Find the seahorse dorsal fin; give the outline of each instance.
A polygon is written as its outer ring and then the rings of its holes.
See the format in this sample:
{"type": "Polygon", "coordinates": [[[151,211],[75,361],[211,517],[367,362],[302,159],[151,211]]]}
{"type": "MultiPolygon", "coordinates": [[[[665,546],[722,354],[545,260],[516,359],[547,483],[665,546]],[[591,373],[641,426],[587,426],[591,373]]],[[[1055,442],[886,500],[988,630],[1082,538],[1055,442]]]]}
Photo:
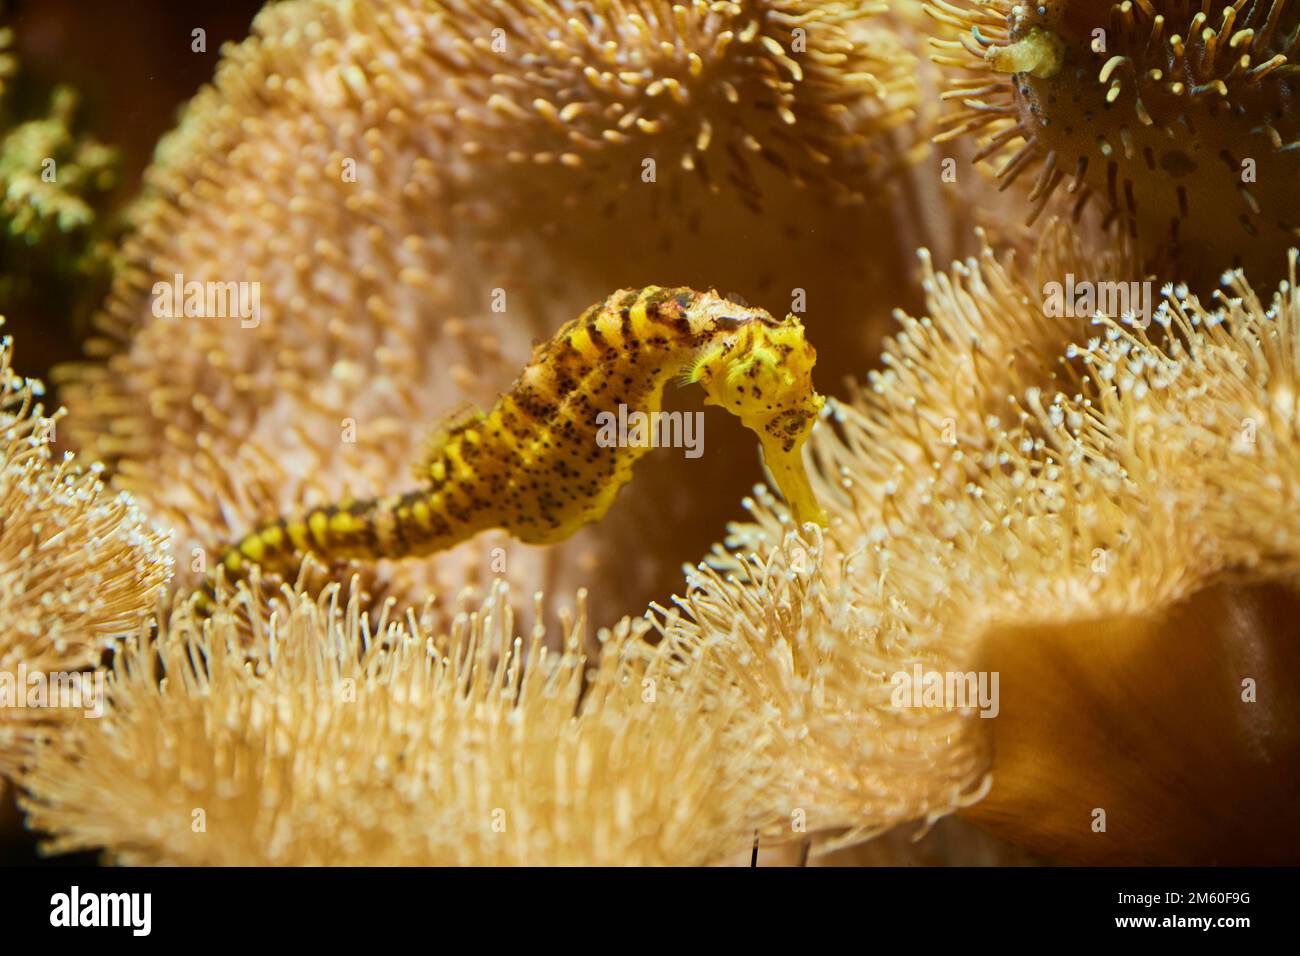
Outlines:
{"type": "Polygon", "coordinates": [[[485,413],[473,403],[467,400],[459,403],[433,427],[425,442],[423,451],[413,468],[416,479],[422,482],[428,480],[431,466],[441,453],[447,442],[452,436],[485,419],[485,413]]]}

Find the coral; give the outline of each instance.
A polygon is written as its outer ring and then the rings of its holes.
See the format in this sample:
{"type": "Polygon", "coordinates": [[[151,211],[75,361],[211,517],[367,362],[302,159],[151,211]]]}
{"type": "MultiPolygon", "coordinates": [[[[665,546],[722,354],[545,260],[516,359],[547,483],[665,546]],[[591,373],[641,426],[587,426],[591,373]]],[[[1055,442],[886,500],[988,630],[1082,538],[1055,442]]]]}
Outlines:
{"type": "Polygon", "coordinates": [[[408,618],[367,618],[354,594],[349,600],[333,585],[316,601],[298,592],[283,595],[288,611],[268,617],[265,603],[251,598],[266,652],[253,668],[237,645],[229,606],[219,607],[207,630],[183,607],[163,627],[156,647],[132,641],[113,664],[112,705],[102,720],[80,722],[46,750],[25,782],[24,806],[33,825],[51,833],[50,851],[102,847],[119,863],[205,865],[675,864],[714,859],[748,845],[747,799],[768,775],[719,757],[764,734],[755,717],[739,712],[737,698],[708,697],[681,685],[654,693],[654,674],[624,668],[618,648],[644,629],[625,624],[601,637],[606,651],[590,673],[581,646],[586,617],[580,594],[576,619],[566,618],[562,652],[548,654],[540,625],[518,638],[504,585],[480,603],[464,597],[450,634],[435,635],[408,618]]]}
{"type": "Polygon", "coordinates": [[[53,93],[48,117],[21,123],[7,131],[0,145],[0,177],[4,198],[0,206],[0,215],[4,222],[7,242],[46,247],[67,234],[85,231],[94,220],[94,211],[84,197],[106,192],[113,184],[114,151],[90,139],[77,140],[71,132],[77,101],[73,90],[63,87],[53,93]]]}
{"type": "Polygon", "coordinates": [[[166,536],[150,526],[128,496],[106,494],[97,468],[82,469],[68,456],[56,461],[50,446],[59,416],[45,417],[35,398],[43,392],[39,381],[21,379],[12,371],[10,343],[7,337],[0,348],[0,515],[0,621],[0,680],[8,687],[0,711],[0,775],[12,774],[29,754],[36,737],[68,719],[69,711],[43,695],[44,706],[28,707],[28,686],[19,678],[93,670],[113,640],[136,631],[147,620],[171,575],[166,536]]]}
{"type": "MultiPolygon", "coordinates": [[[[45,328],[54,314],[69,319],[72,326],[86,321],[97,296],[102,295],[112,269],[112,249],[99,205],[116,183],[118,152],[77,131],[77,95],[64,85],[52,90],[46,103],[44,94],[13,81],[20,75],[17,56],[7,52],[13,40],[11,30],[0,30],[0,311],[16,317],[22,327],[45,328]]],[[[47,344],[36,339],[32,344],[41,347],[47,344]]]]}
{"type": "Polygon", "coordinates": [[[945,138],[981,134],[986,144],[976,156],[998,158],[1004,184],[1038,169],[1028,200],[1037,214],[1065,184],[1076,211],[1096,196],[1154,269],[1208,292],[1222,267],[1245,267],[1257,281],[1273,283],[1285,275],[1287,245],[1300,235],[1294,188],[1300,127],[1292,105],[1296,58],[1297,6],[1287,0],[1189,3],[1184,0],[1157,0],[1108,4],[1058,0],[1038,4],[937,2],[930,9],[936,20],[963,31],[959,38],[937,38],[936,60],[969,77],[954,76],[944,96],[960,104],[946,118],[945,138]]]}
{"type": "Polygon", "coordinates": [[[1300,537],[1295,521],[1300,313],[1293,272],[1270,301],[1259,299],[1239,273],[1227,273],[1217,308],[1205,308],[1183,287],[1167,287],[1155,315],[1161,337],[1101,317],[1097,335],[1067,350],[1057,371],[1032,359],[1045,317],[1023,278],[987,255],[946,277],[929,272],[931,317],[906,320],[863,396],[834,410],[835,428],[814,432],[815,485],[832,518],[825,536],[813,543],[795,537],[782,510],[762,488],[750,504],[755,522],[733,527],[726,547],[689,576],[689,593],[657,619],[666,643],[679,645],[683,661],[705,646],[718,683],[740,686],[769,717],[781,791],[765,795],[769,834],[789,833],[789,813],[802,810],[810,830],[848,831],[850,841],[909,819],[964,809],[1016,839],[1073,859],[1162,862],[1291,858],[1295,845],[1279,838],[1278,821],[1263,812],[1203,824],[1224,802],[1281,805],[1294,798],[1300,720],[1283,684],[1294,657],[1283,608],[1294,604],[1300,537]],[[937,672],[1002,672],[1002,714],[992,722],[947,709],[899,707],[890,677],[919,665],[937,672]],[[1108,808],[1116,823],[1103,835],[1090,830],[1092,808],[1108,808]],[[1247,679],[1271,689],[1254,704],[1242,693],[1247,679]]]}
{"type": "MultiPolygon", "coordinates": [[[[929,249],[938,262],[951,262],[979,253],[977,230],[984,229],[1000,244],[1015,244],[1028,251],[1034,247],[1038,235],[1032,226],[1027,226],[1023,197],[1013,190],[1000,190],[997,178],[985,174],[972,160],[979,149],[975,137],[943,137],[945,115],[951,111],[940,97],[950,78],[950,69],[934,63],[932,44],[937,39],[955,39],[960,31],[927,15],[925,0],[894,0],[882,18],[893,38],[917,59],[914,64],[917,99],[914,116],[902,130],[893,134],[910,159],[893,170],[886,184],[890,194],[889,226],[902,250],[929,249]]],[[[890,306],[919,309],[923,301],[911,280],[904,288],[890,292],[890,306]]],[[[910,280],[916,278],[911,268],[905,269],[910,280]]]]}
{"type": "MultiPolygon", "coordinates": [[[[445,801],[416,789],[423,812],[358,813],[406,835],[403,840],[332,822],[370,802],[375,748],[423,748],[393,724],[426,728],[439,699],[478,699],[478,681],[557,681],[548,665],[503,649],[497,665],[435,667],[509,646],[512,625],[483,640],[469,616],[430,659],[423,624],[365,624],[358,604],[290,595],[290,617],[269,621],[264,605],[250,616],[259,639],[237,642],[229,604],[204,636],[182,609],[161,641],[168,674],[184,673],[185,695],[161,693],[150,654],[132,650],[114,671],[117,707],[106,723],[55,739],[30,776],[32,822],[57,834],[56,849],[107,844],[134,861],[712,862],[739,848],[751,826],[778,843],[816,833],[822,850],[959,810],[1068,858],[1171,861],[1287,856],[1257,815],[1194,830],[1215,799],[1286,799],[1299,750],[1294,709],[1277,685],[1289,662],[1284,616],[1254,610],[1251,660],[1234,651],[1223,630],[1269,589],[1294,587],[1300,563],[1300,528],[1278,517],[1295,513],[1300,302],[1292,280],[1265,303],[1233,272],[1213,310],[1181,288],[1168,287],[1154,316],[1163,339],[1103,317],[1089,339],[1076,319],[1045,333],[1041,308],[1019,266],[988,251],[945,275],[925,266],[931,316],[903,321],[867,391],[834,409],[812,440],[817,492],[830,514],[829,528],[794,530],[785,509],[761,486],[746,504],[755,517],[688,575],[685,595],[650,616],[659,639],[648,642],[626,621],[606,647],[577,723],[560,732],[542,701],[507,689],[498,706],[520,708],[518,749],[478,759],[486,727],[503,716],[489,704],[442,737],[426,785],[457,788],[445,801]],[[645,830],[597,825],[577,836],[563,815],[529,828],[525,842],[507,851],[461,825],[450,847],[434,840],[440,818],[486,821],[484,792],[554,766],[571,767],[589,719],[609,734],[668,720],[627,752],[655,743],[651,765],[613,763],[570,787],[549,776],[525,789],[532,801],[569,793],[587,815],[612,805],[610,789],[660,801],[681,791],[652,784],[685,758],[672,748],[706,739],[685,778],[707,789],[681,804],[655,804],[624,815],[645,830]],[[893,676],[914,670],[1004,673],[998,720],[948,708],[899,705],[893,676]],[[1066,728],[1039,696],[1050,681],[1021,681],[1045,653],[1064,654],[1072,686],[1093,692],[1071,700],[1066,728]],[[1170,815],[1150,766],[1109,752],[1105,727],[1163,756],[1158,766],[1178,781],[1185,811],[1170,815]],[[220,833],[260,833],[281,858],[235,841],[230,858],[188,829],[195,808],[221,820],[220,833]],[[678,820],[684,805],[720,809],[672,853],[637,842],[678,820]],[[1104,699],[1118,673],[1139,675],[1124,691],[1147,694],[1146,733],[1115,729],[1131,701],[1104,699]],[[322,705],[338,688],[320,672],[388,688],[360,708],[322,705]],[[133,779],[114,768],[140,751],[169,753],[167,778],[133,779]],[[1172,675],[1163,652],[1135,667],[1132,656],[1193,633],[1172,675]],[[236,760],[234,753],[298,755],[296,777],[266,759],[236,760]],[[1116,823],[1108,834],[1094,834],[1085,807],[1108,807],[1116,823]],[[241,805],[259,791],[283,795],[282,814],[241,805]],[[1023,773],[1003,769],[1026,759],[1025,733],[1047,725],[1055,736],[1035,742],[1023,773]],[[347,784],[309,784],[316,761],[333,766],[347,784]],[[265,667],[233,667],[248,646],[268,648],[265,667]],[[1098,633],[1129,635],[1121,668],[1098,633]],[[236,767],[272,777],[218,787],[236,767]],[[1045,760],[1056,748],[1088,757],[1081,766],[1045,760]],[[1143,834],[1141,814],[1164,814],[1165,829],[1143,834]],[[1260,682],[1257,705],[1240,696],[1243,676],[1260,682]],[[176,830],[137,831],[142,819],[172,820],[176,830]],[[1081,341],[1051,360],[1053,339],[1074,335],[1081,341]],[[549,756],[536,765],[519,757],[535,746],[549,756]],[[123,819],[112,806],[152,806],[123,819]],[[637,697],[649,676],[657,705],[637,697]],[[412,692],[390,693],[399,677],[412,692]]],[[[1039,259],[1068,265],[1072,251],[1064,241],[1039,259]]],[[[560,694],[555,705],[568,721],[577,699],[560,694]]],[[[577,633],[566,627],[566,654],[577,654],[577,633]]],[[[504,594],[491,599],[506,622],[504,594]]],[[[600,742],[591,753],[623,753],[600,742]]]]}

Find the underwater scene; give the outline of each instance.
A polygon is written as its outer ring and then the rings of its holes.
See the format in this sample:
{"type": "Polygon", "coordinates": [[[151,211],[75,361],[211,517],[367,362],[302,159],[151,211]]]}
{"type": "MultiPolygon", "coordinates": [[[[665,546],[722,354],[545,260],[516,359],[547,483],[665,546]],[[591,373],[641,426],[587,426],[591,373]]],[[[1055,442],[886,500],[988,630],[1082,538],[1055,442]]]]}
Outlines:
{"type": "Polygon", "coordinates": [[[1300,2],[1291,0],[395,0],[0,0],[0,863],[208,867],[931,867],[1270,866],[1300,863],[1300,2]]]}

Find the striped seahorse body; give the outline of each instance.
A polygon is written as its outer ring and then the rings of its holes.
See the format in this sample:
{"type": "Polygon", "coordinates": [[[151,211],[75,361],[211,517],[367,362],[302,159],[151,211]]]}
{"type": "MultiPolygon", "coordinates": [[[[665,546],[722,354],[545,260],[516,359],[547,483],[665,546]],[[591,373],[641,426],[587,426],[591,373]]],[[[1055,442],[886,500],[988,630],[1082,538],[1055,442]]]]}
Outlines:
{"type": "Polygon", "coordinates": [[[387,497],[342,502],[266,522],[226,552],[221,561],[228,577],[243,577],[254,563],[269,572],[287,574],[307,552],[323,560],[395,558],[429,555],[496,527],[527,543],[551,543],[602,517],[648,447],[603,446],[597,439],[603,412],[617,414],[619,406],[648,413],[661,410],[664,386],[676,376],[705,385],[711,403],[724,405],[758,433],[769,465],[800,520],[822,520],[798,455],[823,401],[812,388],[810,372],[815,356],[796,318],[779,322],[762,310],[744,308],[711,292],[653,287],[617,292],[565,325],[551,340],[539,344],[514,385],[491,409],[442,431],[417,470],[420,488],[387,497]]]}

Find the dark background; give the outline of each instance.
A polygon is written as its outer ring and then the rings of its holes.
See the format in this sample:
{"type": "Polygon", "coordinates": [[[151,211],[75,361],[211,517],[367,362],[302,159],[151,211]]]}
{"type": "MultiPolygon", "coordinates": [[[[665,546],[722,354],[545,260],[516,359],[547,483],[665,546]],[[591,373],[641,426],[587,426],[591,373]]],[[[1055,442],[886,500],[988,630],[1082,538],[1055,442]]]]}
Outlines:
{"type": "MultiPolygon", "coordinates": [[[[102,143],[117,147],[121,155],[120,183],[105,205],[105,219],[111,219],[135,195],[158,138],[174,125],[179,107],[212,76],[222,43],[243,39],[262,0],[0,0],[0,26],[12,27],[20,71],[16,85],[24,101],[40,101],[59,83],[74,87],[80,99],[79,126],[102,143]],[[192,52],[192,30],[206,29],[206,53],[192,52]]],[[[50,366],[80,356],[79,332],[64,307],[42,307],[38,301],[18,314],[7,314],[6,332],[14,334],[18,344],[15,364],[19,372],[47,380],[50,366]]]]}

